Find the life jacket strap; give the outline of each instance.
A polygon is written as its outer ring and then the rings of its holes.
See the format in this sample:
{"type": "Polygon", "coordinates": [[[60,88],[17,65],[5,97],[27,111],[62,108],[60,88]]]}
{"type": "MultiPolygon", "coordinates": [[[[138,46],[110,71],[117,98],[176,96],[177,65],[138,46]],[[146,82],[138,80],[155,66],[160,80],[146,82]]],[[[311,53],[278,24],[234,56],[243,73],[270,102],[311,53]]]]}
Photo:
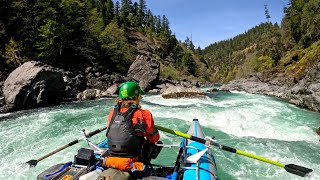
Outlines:
{"type": "Polygon", "coordinates": [[[121,104],[116,104],[114,107],[114,111],[110,122],[108,126],[108,128],[106,132],[106,136],[108,136],[109,131],[114,120],[117,114],[120,113],[120,110],[119,110],[121,106],[121,104]]]}

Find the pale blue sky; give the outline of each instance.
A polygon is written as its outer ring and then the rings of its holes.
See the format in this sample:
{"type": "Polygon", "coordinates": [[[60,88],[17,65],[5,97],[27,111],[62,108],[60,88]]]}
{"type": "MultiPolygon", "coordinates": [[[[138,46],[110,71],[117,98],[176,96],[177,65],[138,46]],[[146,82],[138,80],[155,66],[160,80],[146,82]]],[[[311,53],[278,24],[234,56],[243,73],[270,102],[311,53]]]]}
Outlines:
{"type": "Polygon", "coordinates": [[[264,5],[267,4],[268,6],[270,16],[273,23],[278,22],[279,26],[284,15],[283,8],[288,4],[288,0],[212,0],[147,0],[147,8],[151,10],[155,15],[165,15],[169,20],[171,29],[179,40],[183,41],[192,34],[192,39],[195,45],[201,47],[202,49],[215,42],[231,38],[261,23],[266,21],[264,10],[264,5]]]}

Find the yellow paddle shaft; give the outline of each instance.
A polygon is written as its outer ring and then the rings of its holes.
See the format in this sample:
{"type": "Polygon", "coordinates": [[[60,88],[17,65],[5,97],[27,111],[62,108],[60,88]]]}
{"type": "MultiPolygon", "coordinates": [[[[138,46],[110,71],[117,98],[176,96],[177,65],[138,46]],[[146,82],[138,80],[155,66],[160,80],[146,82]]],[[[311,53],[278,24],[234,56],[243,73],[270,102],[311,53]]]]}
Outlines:
{"type": "Polygon", "coordinates": [[[237,154],[249,157],[255,159],[268,163],[284,168],[285,166],[286,165],[279,162],[273,161],[259,156],[249,153],[239,150],[236,150],[236,154],[237,154]]]}

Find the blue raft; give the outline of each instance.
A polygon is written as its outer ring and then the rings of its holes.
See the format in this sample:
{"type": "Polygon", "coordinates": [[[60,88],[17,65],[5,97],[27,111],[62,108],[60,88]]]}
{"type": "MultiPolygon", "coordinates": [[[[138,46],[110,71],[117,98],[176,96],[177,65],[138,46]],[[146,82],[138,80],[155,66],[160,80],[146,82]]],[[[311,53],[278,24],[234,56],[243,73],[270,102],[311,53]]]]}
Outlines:
{"type": "MultiPolygon", "coordinates": [[[[170,147],[174,146],[179,147],[179,151],[177,155],[176,159],[172,159],[174,166],[157,165],[153,164],[146,166],[143,171],[137,172],[124,172],[110,168],[104,170],[100,167],[102,159],[107,158],[108,150],[108,143],[107,139],[96,145],[92,143],[87,139],[88,144],[91,148],[90,149],[82,148],[79,150],[73,162],[58,164],[51,167],[37,176],[37,180],[59,180],[72,179],[76,180],[81,179],[88,179],[89,175],[95,177],[89,180],[104,179],[103,177],[108,177],[119,180],[135,179],[150,180],[163,180],[167,179],[178,180],[184,179],[185,180],[218,180],[217,171],[215,160],[209,148],[204,144],[184,138],[182,138],[180,145],[166,145],[158,144],[159,146],[170,147]],[[99,171],[99,175],[94,173],[99,171]],[[83,175],[87,178],[82,178],[83,175]]],[[[205,136],[200,125],[198,120],[194,119],[190,126],[187,134],[198,138],[205,139],[205,136]]]]}

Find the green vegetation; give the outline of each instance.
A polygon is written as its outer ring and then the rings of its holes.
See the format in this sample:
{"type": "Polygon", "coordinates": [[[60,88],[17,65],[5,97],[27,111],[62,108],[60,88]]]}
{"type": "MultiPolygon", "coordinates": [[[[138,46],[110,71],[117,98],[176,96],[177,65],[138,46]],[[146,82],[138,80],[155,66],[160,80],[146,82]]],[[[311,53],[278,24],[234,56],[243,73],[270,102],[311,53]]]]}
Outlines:
{"type": "Polygon", "coordinates": [[[168,66],[161,64],[160,65],[160,71],[162,72],[160,72],[163,76],[165,78],[173,80],[179,80],[181,76],[180,77],[179,71],[177,71],[174,67],[168,66]]]}
{"type": "Polygon", "coordinates": [[[320,41],[318,41],[307,48],[303,50],[297,51],[295,51],[294,55],[288,56],[291,58],[284,58],[282,63],[281,61],[281,63],[286,75],[290,76],[294,79],[292,80],[297,80],[301,79],[305,72],[305,70],[313,66],[314,63],[319,61],[320,59],[320,41]],[[300,59],[296,62],[295,60],[296,58],[300,59]]]}
{"type": "Polygon", "coordinates": [[[262,23],[242,34],[230,39],[212,44],[204,49],[204,57],[214,75],[211,79],[215,81],[227,82],[236,78],[245,77],[253,73],[268,70],[274,70],[279,73],[285,72],[285,75],[293,76],[292,81],[298,80],[304,75],[306,70],[319,60],[319,43],[315,43],[320,40],[320,0],[290,0],[288,6],[284,9],[285,15],[280,28],[277,23],[273,24],[268,20],[271,18],[267,6],[265,6],[266,23],[262,23]]]}
{"type": "MultiPolygon", "coordinates": [[[[175,78],[178,78],[180,74],[179,70],[184,71],[180,73],[194,76],[196,73],[196,63],[193,57],[194,52],[187,52],[182,48],[183,44],[179,42],[170,30],[169,21],[165,15],[155,15],[147,8],[145,0],[140,0],[134,3],[130,0],[123,0],[115,2],[111,0],[101,0],[97,1],[89,0],[84,1],[76,0],[42,0],[34,1],[14,0],[10,1],[0,0],[0,70],[17,68],[23,62],[31,60],[36,60],[72,71],[82,70],[86,67],[91,66],[103,67],[118,73],[126,73],[131,63],[135,60],[137,53],[137,44],[135,44],[136,39],[132,35],[138,36],[143,38],[148,37],[147,44],[151,49],[152,56],[162,61],[166,59],[174,59],[170,66],[174,69],[171,71],[179,71],[175,78]]],[[[164,70],[162,76],[169,76],[170,71],[164,70]]]]}

